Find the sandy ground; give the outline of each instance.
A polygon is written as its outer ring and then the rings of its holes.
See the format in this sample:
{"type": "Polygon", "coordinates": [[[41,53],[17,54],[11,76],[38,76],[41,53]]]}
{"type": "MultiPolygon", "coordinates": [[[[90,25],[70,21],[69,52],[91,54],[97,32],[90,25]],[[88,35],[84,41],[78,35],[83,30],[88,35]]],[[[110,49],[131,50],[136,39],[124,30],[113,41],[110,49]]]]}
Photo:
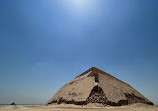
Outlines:
{"type": "Polygon", "coordinates": [[[64,111],[62,110],[67,111],[158,111],[158,106],[153,106],[142,104],[136,104],[129,106],[113,107],[103,107],[83,106],[67,105],[52,105],[48,106],[32,105],[17,105],[13,106],[9,105],[1,105],[0,107],[0,111],[64,111]]]}

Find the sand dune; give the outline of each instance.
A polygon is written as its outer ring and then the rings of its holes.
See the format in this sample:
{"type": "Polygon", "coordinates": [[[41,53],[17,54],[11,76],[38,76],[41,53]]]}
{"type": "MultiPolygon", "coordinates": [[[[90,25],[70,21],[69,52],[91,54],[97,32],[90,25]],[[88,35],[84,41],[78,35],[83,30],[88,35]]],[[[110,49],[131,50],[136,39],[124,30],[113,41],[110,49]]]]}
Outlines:
{"type": "Polygon", "coordinates": [[[1,106],[0,107],[0,111],[64,111],[62,110],[67,111],[158,111],[158,106],[154,106],[142,104],[136,104],[128,106],[114,107],[101,107],[79,106],[71,105],[67,105],[61,104],[63,105],[52,105],[48,106],[32,105],[17,105],[13,106],[9,105],[3,106],[5,105],[1,106]]]}

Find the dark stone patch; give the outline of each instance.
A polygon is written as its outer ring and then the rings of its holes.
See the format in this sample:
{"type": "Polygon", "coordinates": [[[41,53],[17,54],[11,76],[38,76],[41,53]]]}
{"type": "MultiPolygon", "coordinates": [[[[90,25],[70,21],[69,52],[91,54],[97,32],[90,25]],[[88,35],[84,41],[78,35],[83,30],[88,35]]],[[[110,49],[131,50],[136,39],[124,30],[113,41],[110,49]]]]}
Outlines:
{"type": "Polygon", "coordinates": [[[17,105],[14,103],[14,102],[10,104],[12,105],[17,105]]]}
{"type": "Polygon", "coordinates": [[[94,77],[95,82],[99,82],[99,77],[98,73],[92,73],[87,76],[89,77],[94,77]]]}
{"type": "Polygon", "coordinates": [[[73,81],[69,83],[70,85],[74,83],[74,81],[73,81]]]}
{"type": "Polygon", "coordinates": [[[62,98],[61,98],[57,101],[58,100],[52,101],[53,102],[47,104],[50,104],[55,103],[59,104],[64,103],[69,104],[82,105],[86,105],[87,104],[86,101],[73,101],[75,100],[68,101],[62,98]]]}
{"type": "Polygon", "coordinates": [[[151,105],[153,105],[153,103],[151,102],[146,102],[146,100],[140,97],[137,97],[137,96],[133,94],[129,94],[125,93],[126,99],[127,97],[128,104],[139,103],[143,103],[151,105]]]}
{"type": "Polygon", "coordinates": [[[106,105],[107,99],[107,98],[104,93],[102,89],[103,88],[98,87],[100,86],[95,86],[92,90],[88,98],[87,99],[87,103],[100,103],[104,105],[105,103],[106,105]]]}
{"type": "Polygon", "coordinates": [[[74,96],[72,97],[79,96],[75,93],[69,93],[69,95],[74,96]]]}
{"type": "Polygon", "coordinates": [[[119,106],[128,105],[128,100],[121,100],[116,104],[119,106]]]}

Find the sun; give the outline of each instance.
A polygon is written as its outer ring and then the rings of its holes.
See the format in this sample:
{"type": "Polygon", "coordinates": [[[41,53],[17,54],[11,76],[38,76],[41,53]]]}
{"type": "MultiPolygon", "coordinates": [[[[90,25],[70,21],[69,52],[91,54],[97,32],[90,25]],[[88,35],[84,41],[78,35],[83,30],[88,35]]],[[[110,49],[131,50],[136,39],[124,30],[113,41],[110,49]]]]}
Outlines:
{"type": "Polygon", "coordinates": [[[76,7],[80,7],[80,8],[85,6],[87,4],[87,0],[69,0],[69,3],[75,6],[76,7]]]}
{"type": "Polygon", "coordinates": [[[94,10],[97,6],[97,2],[94,0],[63,0],[63,3],[67,12],[70,14],[81,17],[82,15],[83,17],[83,18],[87,16],[87,15],[90,10],[94,10]]]}
{"type": "Polygon", "coordinates": [[[73,2],[80,5],[85,3],[87,1],[85,0],[73,0],[73,2]]]}

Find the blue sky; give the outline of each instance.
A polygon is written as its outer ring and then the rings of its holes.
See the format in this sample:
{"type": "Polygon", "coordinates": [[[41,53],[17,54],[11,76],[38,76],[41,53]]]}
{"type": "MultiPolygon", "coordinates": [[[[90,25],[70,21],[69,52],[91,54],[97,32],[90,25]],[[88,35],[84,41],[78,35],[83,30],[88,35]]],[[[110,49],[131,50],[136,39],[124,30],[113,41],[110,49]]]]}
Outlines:
{"type": "Polygon", "coordinates": [[[98,68],[128,83],[156,104],[158,104],[158,34],[158,0],[0,0],[0,104],[9,104],[13,101],[18,104],[42,104],[47,102],[60,87],[80,74],[93,66],[98,68]]]}

